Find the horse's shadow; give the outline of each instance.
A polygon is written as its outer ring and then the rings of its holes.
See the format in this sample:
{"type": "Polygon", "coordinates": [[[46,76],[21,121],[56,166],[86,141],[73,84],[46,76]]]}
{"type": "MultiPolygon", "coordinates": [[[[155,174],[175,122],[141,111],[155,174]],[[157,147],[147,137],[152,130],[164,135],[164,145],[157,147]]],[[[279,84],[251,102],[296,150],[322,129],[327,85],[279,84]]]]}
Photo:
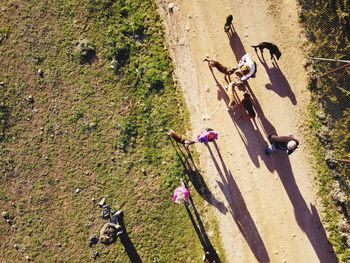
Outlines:
{"type": "Polygon", "coordinates": [[[228,34],[229,42],[231,48],[235,56],[237,62],[241,61],[240,60],[246,53],[245,49],[241,40],[235,30],[234,33],[228,34]]]}
{"type": "Polygon", "coordinates": [[[290,85],[288,81],[280,69],[278,64],[274,57],[273,58],[272,63],[272,67],[268,66],[263,54],[259,55],[257,51],[256,53],[257,55],[259,60],[265,69],[268,75],[270,82],[265,85],[266,88],[273,91],[281,97],[288,97],[294,106],[298,103],[297,102],[294,92],[292,90],[290,85]]]}
{"type": "MultiPolygon", "coordinates": [[[[264,155],[264,149],[268,144],[264,137],[264,134],[267,138],[267,133],[273,133],[274,129],[270,122],[266,119],[256,98],[247,81],[243,83],[245,84],[241,86],[237,90],[244,91],[248,91],[251,95],[253,106],[257,114],[256,120],[249,118],[245,110],[241,104],[240,96],[237,93],[236,88],[234,91],[234,95],[237,105],[232,109],[228,109],[228,113],[231,119],[237,130],[240,137],[246,148],[250,158],[256,167],[260,167],[259,156],[264,155]],[[263,130],[261,131],[257,121],[262,123],[263,130]]],[[[229,104],[229,97],[228,92],[220,83],[217,79],[215,75],[213,74],[214,79],[218,88],[217,96],[218,100],[224,100],[227,107],[229,104]]]]}

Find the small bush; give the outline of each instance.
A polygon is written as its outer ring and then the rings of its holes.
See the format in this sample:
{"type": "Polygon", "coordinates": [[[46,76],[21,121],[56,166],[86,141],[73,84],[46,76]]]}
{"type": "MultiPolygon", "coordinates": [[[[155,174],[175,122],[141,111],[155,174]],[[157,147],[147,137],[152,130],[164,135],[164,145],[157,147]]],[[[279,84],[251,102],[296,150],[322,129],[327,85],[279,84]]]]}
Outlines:
{"type": "Polygon", "coordinates": [[[161,72],[158,70],[154,68],[153,68],[146,71],[144,76],[144,80],[146,83],[146,85],[151,91],[154,90],[158,91],[164,88],[164,84],[161,76],[161,72]]]}
{"type": "Polygon", "coordinates": [[[116,70],[120,68],[125,65],[129,61],[130,55],[130,45],[121,43],[122,44],[117,45],[115,49],[115,53],[113,58],[115,59],[116,66],[116,70]]]}

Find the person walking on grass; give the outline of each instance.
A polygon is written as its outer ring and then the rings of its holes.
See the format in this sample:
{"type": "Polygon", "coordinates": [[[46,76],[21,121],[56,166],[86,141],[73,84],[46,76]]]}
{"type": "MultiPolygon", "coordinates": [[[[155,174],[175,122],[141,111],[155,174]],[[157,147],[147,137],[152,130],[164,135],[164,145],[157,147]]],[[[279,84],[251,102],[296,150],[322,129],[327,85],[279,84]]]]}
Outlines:
{"type": "Polygon", "coordinates": [[[297,148],[299,144],[299,143],[298,139],[294,138],[293,135],[287,136],[268,135],[268,139],[271,144],[270,146],[266,147],[265,152],[265,154],[269,155],[270,154],[276,150],[286,151],[289,155],[293,153],[297,148]]]}

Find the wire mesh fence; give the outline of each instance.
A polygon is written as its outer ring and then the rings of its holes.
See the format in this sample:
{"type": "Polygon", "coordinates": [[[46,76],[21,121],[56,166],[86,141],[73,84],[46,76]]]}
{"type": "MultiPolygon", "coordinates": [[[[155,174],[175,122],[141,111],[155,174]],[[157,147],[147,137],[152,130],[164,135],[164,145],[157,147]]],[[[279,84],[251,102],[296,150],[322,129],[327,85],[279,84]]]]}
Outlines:
{"type": "Polygon", "coordinates": [[[337,208],[339,215],[336,224],[332,219],[331,212],[327,213],[328,223],[337,225],[331,229],[331,239],[338,256],[339,262],[350,262],[350,163],[350,4],[349,0],[298,0],[301,7],[300,20],[305,24],[305,32],[308,39],[312,44],[310,50],[310,61],[313,76],[310,88],[319,100],[323,112],[317,116],[323,126],[318,128],[317,135],[324,149],[324,157],[330,170],[331,177],[320,178],[321,184],[326,193],[331,197],[332,202],[337,208]]]}
{"type": "MultiPolygon", "coordinates": [[[[314,75],[317,79],[317,85],[312,85],[312,91],[318,94],[323,107],[330,117],[330,128],[332,128],[332,140],[337,150],[337,158],[342,159],[350,159],[350,54],[350,2],[347,0],[336,0],[332,1],[326,0],[298,0],[301,6],[300,19],[305,25],[307,37],[313,44],[309,55],[314,58],[323,58],[321,59],[312,59],[311,63],[314,75]]],[[[344,165],[349,165],[345,161],[344,165]]]]}

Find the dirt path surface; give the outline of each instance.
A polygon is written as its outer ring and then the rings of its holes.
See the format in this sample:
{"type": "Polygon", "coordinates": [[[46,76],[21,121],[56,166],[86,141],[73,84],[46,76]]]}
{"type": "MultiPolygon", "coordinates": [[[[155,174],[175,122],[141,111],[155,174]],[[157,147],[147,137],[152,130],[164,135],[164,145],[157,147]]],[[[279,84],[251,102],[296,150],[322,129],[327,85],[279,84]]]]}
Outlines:
{"type": "MultiPolygon", "coordinates": [[[[307,152],[301,139],[301,147],[292,155],[288,156],[282,152],[276,152],[270,156],[265,156],[264,148],[267,144],[267,134],[276,133],[282,135],[294,134],[298,139],[301,126],[300,120],[309,100],[309,94],[307,90],[307,76],[303,65],[305,61],[303,50],[304,39],[298,20],[298,10],[296,1],[291,0],[273,1],[261,0],[257,1],[207,0],[174,1],[174,10],[172,14],[167,13],[169,2],[158,0],[160,10],[166,25],[166,34],[175,64],[177,77],[183,90],[190,113],[194,136],[200,133],[203,128],[210,127],[219,131],[219,139],[216,145],[212,144],[208,147],[203,144],[197,144],[204,178],[212,193],[212,204],[218,219],[227,262],[323,262],[328,263],[337,262],[333,254],[317,211],[317,200],[313,175],[307,160],[307,152]],[[211,73],[206,63],[201,62],[207,55],[220,61],[226,66],[235,66],[244,53],[249,53],[258,65],[256,77],[248,81],[254,100],[257,113],[256,124],[249,120],[241,118],[242,112],[239,108],[235,114],[227,111],[227,97],[223,89],[226,84],[222,74],[215,70],[211,73]],[[264,51],[266,62],[259,59],[251,46],[262,41],[277,43],[283,55],[277,64],[273,65],[267,50],[264,51]],[[223,28],[227,14],[233,14],[235,33],[229,39],[223,28]]],[[[238,95],[242,98],[243,93],[239,90],[238,95]]]]}

